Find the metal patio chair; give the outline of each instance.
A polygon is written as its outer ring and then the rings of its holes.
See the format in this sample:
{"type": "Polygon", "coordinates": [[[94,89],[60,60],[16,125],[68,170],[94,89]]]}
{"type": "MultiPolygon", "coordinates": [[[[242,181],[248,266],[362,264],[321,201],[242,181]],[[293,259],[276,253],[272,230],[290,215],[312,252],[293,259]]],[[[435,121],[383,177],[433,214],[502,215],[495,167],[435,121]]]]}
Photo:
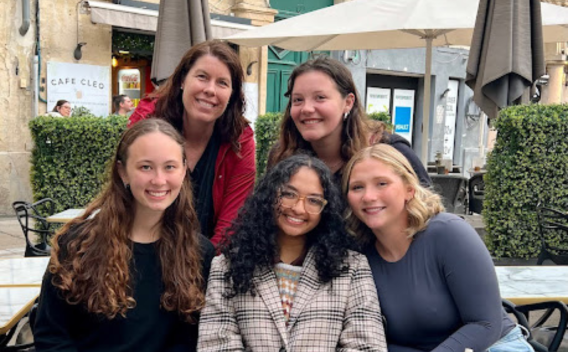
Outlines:
{"type": "Polygon", "coordinates": [[[559,235],[564,239],[568,239],[568,210],[550,206],[542,203],[537,204],[537,213],[539,229],[539,233],[541,241],[541,251],[538,257],[537,265],[542,265],[544,261],[548,259],[558,265],[568,265],[568,246],[559,247],[550,244],[549,239],[551,235],[559,235]]]}
{"type": "Polygon", "coordinates": [[[565,348],[564,337],[568,323],[568,308],[563,302],[557,301],[550,301],[524,305],[516,305],[507,300],[503,299],[502,303],[507,313],[512,314],[516,319],[518,324],[525,328],[529,335],[527,339],[536,352],[557,352],[561,347],[565,348]],[[556,309],[560,314],[557,326],[549,327],[544,326],[544,325],[556,309]],[[547,310],[535,323],[530,324],[529,319],[529,313],[541,310],[547,310]]]}
{"type": "Polygon", "coordinates": [[[53,214],[55,202],[50,198],[46,198],[34,203],[30,203],[23,201],[15,201],[12,205],[24,235],[26,242],[24,257],[49,256],[51,252],[51,248],[48,243],[48,239],[55,233],[46,219],[47,216],[53,214]],[[39,236],[39,242],[35,243],[30,237],[31,233],[39,236]],[[40,209],[45,209],[47,211],[42,213],[40,209]]]}

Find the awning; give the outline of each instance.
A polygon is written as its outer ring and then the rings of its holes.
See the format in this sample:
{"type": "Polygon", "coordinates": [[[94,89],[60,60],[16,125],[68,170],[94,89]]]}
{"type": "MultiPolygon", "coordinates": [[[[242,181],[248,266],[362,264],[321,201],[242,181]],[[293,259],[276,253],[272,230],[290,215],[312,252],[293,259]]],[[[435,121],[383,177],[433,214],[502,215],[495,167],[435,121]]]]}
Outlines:
{"type": "MultiPolygon", "coordinates": [[[[159,11],[154,10],[144,9],[98,1],[93,1],[89,0],[87,3],[91,13],[91,21],[94,23],[105,24],[123,28],[134,29],[145,31],[156,32],[159,11]]],[[[250,29],[254,28],[254,26],[247,25],[212,19],[211,20],[211,25],[214,38],[222,38],[250,29]]]]}

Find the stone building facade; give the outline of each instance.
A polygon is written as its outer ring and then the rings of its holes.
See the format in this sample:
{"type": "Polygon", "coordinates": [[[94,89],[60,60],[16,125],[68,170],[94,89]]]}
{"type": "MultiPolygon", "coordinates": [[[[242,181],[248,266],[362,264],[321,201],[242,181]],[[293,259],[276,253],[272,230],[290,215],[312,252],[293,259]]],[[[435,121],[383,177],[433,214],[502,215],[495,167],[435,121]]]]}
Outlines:
{"type": "MultiPolygon", "coordinates": [[[[11,203],[16,200],[32,200],[29,157],[33,146],[28,127],[30,120],[52,108],[46,105],[46,81],[47,63],[51,61],[106,66],[111,66],[113,26],[92,22],[88,0],[13,0],[0,2],[0,43],[5,44],[0,47],[0,216],[12,214],[11,203]],[[88,43],[82,49],[82,57],[79,61],[74,58],[73,54],[78,42],[88,43]]],[[[363,97],[367,87],[367,78],[378,66],[407,68],[415,74],[420,86],[420,77],[423,73],[423,48],[410,51],[407,58],[401,61],[396,58],[396,52],[364,52],[365,60],[359,65],[347,64],[353,73],[363,97]]],[[[568,94],[566,74],[568,48],[565,43],[545,45],[547,72],[550,78],[542,93],[542,103],[568,102],[568,94]]],[[[260,26],[273,22],[277,11],[271,8],[269,0],[209,0],[211,13],[238,17],[250,20],[251,25],[260,26]]],[[[245,82],[258,84],[258,114],[266,112],[267,47],[257,48],[239,47],[239,54],[244,68],[250,67],[250,73],[245,76],[245,82]]],[[[460,79],[460,90],[464,87],[465,61],[460,58],[467,58],[467,50],[457,49],[437,48],[434,53],[441,63],[435,70],[437,78],[433,94],[443,95],[450,77],[460,79]]],[[[441,148],[443,136],[433,130],[431,148],[432,153],[441,148]]],[[[456,138],[462,138],[467,128],[474,128],[470,132],[472,136],[478,135],[477,128],[457,123],[456,138]]],[[[456,144],[470,145],[473,150],[478,143],[475,137],[464,137],[464,143],[456,140],[456,144]]],[[[458,111],[466,111],[468,98],[467,94],[459,98],[458,111]]],[[[160,0],[121,0],[124,2],[158,4],[160,0]]],[[[544,0],[557,5],[568,6],[568,0],[544,0]]],[[[345,55],[342,51],[331,54],[340,60],[345,55]]],[[[110,0],[97,0],[108,3],[119,2],[110,0]]],[[[350,0],[334,0],[335,4],[350,0]]],[[[420,100],[420,87],[416,98],[420,100]]]]}
{"type": "MultiPolygon", "coordinates": [[[[89,1],[71,0],[13,0],[0,2],[0,42],[4,44],[0,48],[0,216],[14,214],[10,204],[16,200],[33,201],[30,183],[30,154],[33,147],[28,124],[35,116],[40,115],[54,107],[46,105],[46,75],[48,62],[77,63],[111,67],[113,26],[92,22],[89,1]],[[81,48],[82,56],[81,60],[76,60],[73,55],[78,42],[88,43],[81,48]]],[[[276,11],[268,7],[268,2],[264,0],[210,0],[210,13],[234,16],[249,19],[252,25],[259,26],[273,22],[276,11]]],[[[266,95],[265,89],[266,71],[266,48],[240,48],[239,53],[244,68],[254,61],[260,63],[251,66],[251,74],[246,76],[246,81],[255,83],[259,86],[258,103],[258,112],[263,112],[266,95]]],[[[115,2],[144,4],[148,3],[155,6],[160,0],[124,1],[98,0],[111,4],[115,2]]],[[[110,105],[111,93],[108,97],[110,105]]]]}

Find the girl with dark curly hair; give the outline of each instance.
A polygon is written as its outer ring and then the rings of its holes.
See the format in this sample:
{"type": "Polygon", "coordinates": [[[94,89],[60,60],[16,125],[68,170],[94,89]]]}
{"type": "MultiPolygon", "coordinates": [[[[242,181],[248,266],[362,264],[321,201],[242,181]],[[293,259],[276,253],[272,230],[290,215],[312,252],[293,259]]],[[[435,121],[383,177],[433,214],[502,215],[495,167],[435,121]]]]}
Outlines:
{"type": "Polygon", "coordinates": [[[197,336],[197,314],[204,305],[204,288],[214,251],[212,244],[198,233],[198,221],[192,205],[192,195],[186,173],[184,141],[172,126],[163,120],[147,119],[126,131],[119,142],[115,156],[110,166],[110,179],[102,194],[88,206],[83,216],[66,224],[53,240],[51,261],[43,281],[34,333],[36,351],[195,351],[197,336]]]}
{"type": "Polygon", "coordinates": [[[206,298],[206,305],[200,318],[198,351],[316,351],[386,351],[386,347],[379,304],[368,264],[363,256],[349,250],[352,244],[345,232],[341,212],[343,207],[340,193],[333,181],[331,173],[322,161],[306,155],[295,155],[279,163],[268,172],[245,203],[231,229],[233,233],[229,242],[223,249],[223,255],[213,260],[206,298]]]}

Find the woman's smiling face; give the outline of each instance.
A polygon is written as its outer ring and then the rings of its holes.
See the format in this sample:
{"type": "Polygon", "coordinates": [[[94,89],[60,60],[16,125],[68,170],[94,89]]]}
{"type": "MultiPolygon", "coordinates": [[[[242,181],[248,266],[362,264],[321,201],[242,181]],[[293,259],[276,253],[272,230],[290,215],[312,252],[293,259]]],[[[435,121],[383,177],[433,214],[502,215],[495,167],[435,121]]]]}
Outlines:
{"type": "Polygon", "coordinates": [[[376,235],[383,233],[400,232],[408,227],[408,214],[405,203],[413,197],[414,192],[410,186],[406,185],[401,177],[388,165],[376,159],[369,157],[356,163],[353,167],[349,180],[347,199],[354,215],[369,227],[376,235]]]}
{"type": "Polygon", "coordinates": [[[232,83],[231,74],[227,65],[214,56],[210,55],[204,55],[197,59],[184,79],[182,84],[183,94],[182,98],[187,118],[192,121],[197,121],[209,124],[214,123],[224,112],[229,102],[232,92],[232,83]]]}
{"type": "Polygon", "coordinates": [[[156,212],[163,213],[175,200],[178,196],[185,178],[186,170],[182,148],[177,142],[170,137],[160,132],[152,132],[139,137],[128,147],[126,165],[119,164],[119,172],[124,183],[129,185],[136,204],[136,212],[156,212]]]}
{"type": "Polygon", "coordinates": [[[292,237],[304,236],[312,230],[318,225],[321,218],[321,214],[312,214],[306,211],[306,203],[311,200],[303,197],[309,197],[313,200],[324,199],[324,193],[319,176],[315,171],[304,166],[299,168],[297,172],[291,176],[289,182],[285,185],[281,191],[280,197],[286,196],[286,194],[282,195],[282,192],[296,195],[304,199],[300,199],[292,206],[285,206],[281,198],[275,211],[276,221],[279,230],[279,237],[293,236],[292,237]]]}
{"type": "Polygon", "coordinates": [[[291,103],[290,114],[298,130],[304,139],[310,143],[323,141],[327,139],[335,139],[340,140],[343,126],[343,118],[344,114],[350,111],[353,106],[354,98],[353,94],[349,94],[344,98],[337,88],[336,84],[331,77],[324,73],[319,71],[309,71],[298,76],[295,80],[290,99],[291,103]]]}

